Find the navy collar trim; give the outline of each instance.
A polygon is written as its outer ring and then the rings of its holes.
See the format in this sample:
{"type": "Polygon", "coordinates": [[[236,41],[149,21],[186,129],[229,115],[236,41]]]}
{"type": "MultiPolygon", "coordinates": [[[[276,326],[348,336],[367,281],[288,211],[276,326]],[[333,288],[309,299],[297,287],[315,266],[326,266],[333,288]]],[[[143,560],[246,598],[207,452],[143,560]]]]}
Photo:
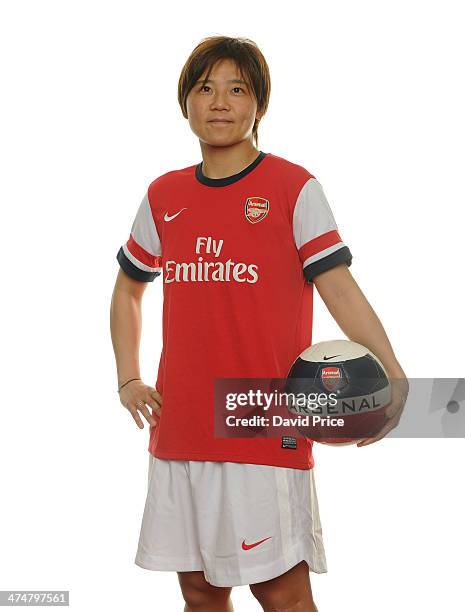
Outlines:
{"type": "Polygon", "coordinates": [[[256,159],[240,172],[230,176],[221,178],[211,178],[204,175],[202,171],[202,162],[196,165],[195,170],[195,176],[198,181],[203,184],[212,187],[221,187],[229,185],[238,181],[254,170],[267,154],[262,151],[261,150],[256,159]]]}

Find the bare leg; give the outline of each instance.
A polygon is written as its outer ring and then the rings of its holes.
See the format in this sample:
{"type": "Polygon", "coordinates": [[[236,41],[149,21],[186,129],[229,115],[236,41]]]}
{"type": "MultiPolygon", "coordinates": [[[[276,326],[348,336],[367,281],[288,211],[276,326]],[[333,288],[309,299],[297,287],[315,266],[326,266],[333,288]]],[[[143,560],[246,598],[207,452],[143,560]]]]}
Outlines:
{"type": "Polygon", "coordinates": [[[178,577],[184,599],[186,604],[183,612],[234,612],[232,602],[230,598],[232,587],[220,587],[214,586],[207,582],[202,571],[193,571],[189,572],[178,572],[178,577]]]}
{"type": "Polygon", "coordinates": [[[273,579],[249,585],[251,591],[262,607],[265,612],[318,612],[317,608],[314,602],[310,583],[309,568],[306,561],[302,561],[283,574],[273,579]]]}

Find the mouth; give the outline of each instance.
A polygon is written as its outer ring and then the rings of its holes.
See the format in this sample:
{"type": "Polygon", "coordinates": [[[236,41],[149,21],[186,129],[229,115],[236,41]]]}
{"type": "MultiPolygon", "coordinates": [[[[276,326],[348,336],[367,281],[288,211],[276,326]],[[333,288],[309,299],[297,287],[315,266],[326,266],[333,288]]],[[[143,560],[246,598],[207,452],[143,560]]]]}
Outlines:
{"type": "Polygon", "coordinates": [[[214,123],[232,123],[232,121],[228,120],[211,120],[207,122],[214,123]]]}

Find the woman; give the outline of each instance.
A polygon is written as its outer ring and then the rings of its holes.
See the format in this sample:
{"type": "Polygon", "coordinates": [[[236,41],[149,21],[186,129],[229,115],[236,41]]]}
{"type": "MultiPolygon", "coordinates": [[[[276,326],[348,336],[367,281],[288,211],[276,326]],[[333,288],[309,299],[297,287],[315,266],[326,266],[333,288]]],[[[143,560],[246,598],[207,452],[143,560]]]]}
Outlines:
{"type": "MultiPolygon", "coordinates": [[[[192,52],[179,77],[178,98],[183,114],[199,141],[203,162],[160,175],[148,186],[133,222],[129,239],[116,254],[120,267],[111,306],[111,330],[116,359],[120,400],[143,429],[142,415],[150,425],[149,458],[149,486],[135,563],[150,570],[177,571],[187,611],[232,611],[231,587],[247,583],[264,610],[315,611],[308,571],[327,572],[313,473],[312,440],[290,436],[219,437],[214,425],[214,382],[223,378],[284,378],[297,355],[311,343],[313,284],[347,337],[368,347],[382,362],[391,378],[405,378],[381,324],[348,270],[353,255],[343,242],[320,184],[308,170],[279,156],[258,150],[258,124],[267,109],[270,92],[269,66],[253,41],[220,36],[205,38],[192,52]],[[162,274],[163,283],[163,345],[155,388],[141,381],[138,355],[141,326],[141,300],[147,284],[162,274]]],[[[378,437],[358,444],[367,444],[379,439],[397,424],[405,400],[397,391],[387,413],[389,421],[378,437]]]]}

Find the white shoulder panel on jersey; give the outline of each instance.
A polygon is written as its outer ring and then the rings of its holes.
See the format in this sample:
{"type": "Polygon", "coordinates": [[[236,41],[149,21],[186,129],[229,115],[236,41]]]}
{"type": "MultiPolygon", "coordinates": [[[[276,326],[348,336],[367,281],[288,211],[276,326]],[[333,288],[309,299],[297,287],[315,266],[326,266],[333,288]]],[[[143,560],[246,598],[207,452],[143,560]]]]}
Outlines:
{"type": "Polygon", "coordinates": [[[117,254],[117,259],[121,267],[128,275],[136,280],[146,282],[151,282],[161,274],[161,244],[153,217],[147,191],[140,204],[131,228],[129,238],[126,243],[121,246],[117,254]]]}
{"type": "Polygon", "coordinates": [[[320,183],[314,178],[310,178],[305,184],[300,192],[294,209],[293,220],[293,227],[295,243],[298,249],[311,240],[331,230],[337,230],[336,222],[320,183]]]}
{"type": "Polygon", "coordinates": [[[341,239],[335,219],[321,185],[315,178],[311,177],[306,182],[301,189],[297,198],[293,213],[293,231],[294,239],[304,271],[304,275],[311,283],[314,276],[343,262],[350,266],[352,259],[350,251],[341,239]]]}
{"type": "Polygon", "coordinates": [[[131,228],[131,233],[136,243],[142,247],[146,251],[152,255],[157,256],[161,256],[161,244],[152,214],[148,197],[148,193],[146,193],[142,200],[131,228]]]}

